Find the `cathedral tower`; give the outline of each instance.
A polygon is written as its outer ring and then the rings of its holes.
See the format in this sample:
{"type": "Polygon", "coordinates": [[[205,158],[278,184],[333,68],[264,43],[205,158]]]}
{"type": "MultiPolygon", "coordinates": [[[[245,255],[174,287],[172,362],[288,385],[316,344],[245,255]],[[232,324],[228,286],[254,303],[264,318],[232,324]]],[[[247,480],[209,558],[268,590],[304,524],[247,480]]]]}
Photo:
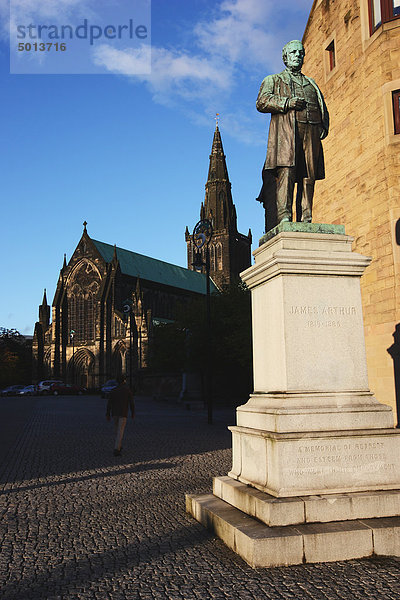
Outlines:
{"type": "Polygon", "coordinates": [[[39,322],[43,327],[45,330],[49,327],[50,321],[50,307],[47,302],[46,289],[44,289],[44,293],[42,303],[39,307],[39,322]]]}
{"type": "MultiPolygon", "coordinates": [[[[247,236],[238,232],[236,210],[232,198],[231,189],[220,132],[217,123],[214,135],[210,157],[208,177],[205,187],[205,201],[201,204],[200,219],[211,219],[213,226],[213,236],[209,247],[210,257],[210,276],[219,288],[238,281],[240,272],[251,265],[251,256],[250,252],[252,238],[250,229],[247,236]]],[[[185,237],[187,244],[188,268],[193,270],[193,243],[187,227],[185,237]]]]}

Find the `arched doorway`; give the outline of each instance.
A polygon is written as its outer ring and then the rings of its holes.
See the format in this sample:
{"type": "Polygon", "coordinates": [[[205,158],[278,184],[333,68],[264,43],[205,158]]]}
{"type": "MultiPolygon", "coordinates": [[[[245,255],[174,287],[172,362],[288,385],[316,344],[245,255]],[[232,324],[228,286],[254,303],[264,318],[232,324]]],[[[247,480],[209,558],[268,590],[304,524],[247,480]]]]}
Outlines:
{"type": "Polygon", "coordinates": [[[126,372],[126,349],[125,345],[120,341],[115,347],[112,357],[112,375],[115,379],[121,374],[126,372]]]}
{"type": "Polygon", "coordinates": [[[93,353],[86,349],[82,348],[76,350],[74,356],[69,360],[67,370],[67,377],[69,382],[89,388],[93,388],[95,386],[94,375],[94,367],[95,359],[93,353]]]}

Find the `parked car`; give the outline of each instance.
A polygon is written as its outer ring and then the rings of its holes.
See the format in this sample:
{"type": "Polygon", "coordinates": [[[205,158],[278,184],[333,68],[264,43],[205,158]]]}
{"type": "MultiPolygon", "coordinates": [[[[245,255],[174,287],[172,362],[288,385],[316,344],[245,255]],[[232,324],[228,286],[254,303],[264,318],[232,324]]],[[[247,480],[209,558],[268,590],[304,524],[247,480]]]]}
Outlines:
{"type": "Polygon", "coordinates": [[[49,393],[53,395],[81,395],[87,391],[84,387],[78,385],[70,384],[59,382],[54,383],[50,386],[49,393]]]}
{"type": "Polygon", "coordinates": [[[110,380],[109,380],[102,386],[101,391],[101,396],[102,398],[106,398],[108,397],[110,392],[118,385],[117,381],[114,379],[110,380]]]}
{"type": "Polygon", "coordinates": [[[12,385],[5,388],[1,391],[1,396],[15,396],[19,395],[20,390],[21,390],[26,386],[22,385],[12,385]]]}
{"type": "Polygon", "coordinates": [[[60,380],[44,380],[39,382],[38,387],[37,385],[38,394],[42,395],[49,394],[50,392],[50,388],[53,384],[58,383],[64,383],[60,380]]]}
{"type": "Polygon", "coordinates": [[[20,390],[19,393],[20,396],[31,396],[36,395],[37,391],[36,390],[36,386],[34,385],[27,385],[20,390]]]}

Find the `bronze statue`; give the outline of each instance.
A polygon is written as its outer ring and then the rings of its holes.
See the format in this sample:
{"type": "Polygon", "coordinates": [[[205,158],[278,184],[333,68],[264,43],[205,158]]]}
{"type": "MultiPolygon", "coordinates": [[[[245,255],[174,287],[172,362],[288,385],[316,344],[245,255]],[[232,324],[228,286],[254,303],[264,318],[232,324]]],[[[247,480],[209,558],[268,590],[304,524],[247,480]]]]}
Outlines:
{"type": "Polygon", "coordinates": [[[294,40],[285,45],[281,53],[286,69],[281,73],[267,76],[262,82],[256,105],[258,112],[271,113],[266,161],[263,168],[263,186],[258,200],[263,203],[266,215],[266,231],[284,221],[292,221],[292,211],[294,184],[297,183],[296,213],[297,221],[311,222],[315,180],[325,178],[324,160],[321,140],[327,136],[329,127],[329,117],[322,93],[314,81],[301,73],[305,52],[302,41],[294,40]]]}

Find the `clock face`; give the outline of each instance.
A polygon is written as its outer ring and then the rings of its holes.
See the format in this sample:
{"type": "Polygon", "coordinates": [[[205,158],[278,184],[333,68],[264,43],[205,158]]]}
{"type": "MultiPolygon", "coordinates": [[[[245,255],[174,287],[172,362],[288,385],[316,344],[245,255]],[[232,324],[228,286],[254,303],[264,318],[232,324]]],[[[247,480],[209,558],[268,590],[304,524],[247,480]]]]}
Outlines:
{"type": "Polygon", "coordinates": [[[195,245],[198,249],[202,248],[204,245],[210,241],[213,231],[211,221],[207,219],[198,222],[195,227],[193,233],[193,241],[195,245]]]}

